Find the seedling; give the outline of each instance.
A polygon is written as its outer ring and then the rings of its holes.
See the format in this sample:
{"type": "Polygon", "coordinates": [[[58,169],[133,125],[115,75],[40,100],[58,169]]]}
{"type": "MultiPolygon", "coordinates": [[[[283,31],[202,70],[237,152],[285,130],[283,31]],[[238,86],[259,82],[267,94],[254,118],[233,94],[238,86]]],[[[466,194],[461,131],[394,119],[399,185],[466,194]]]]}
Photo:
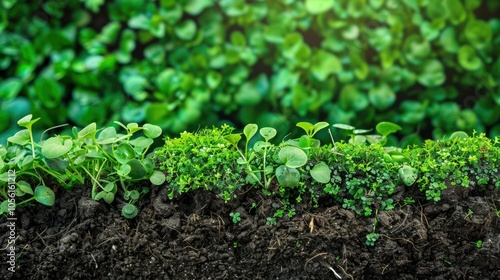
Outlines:
{"type": "Polygon", "coordinates": [[[240,213],[236,212],[235,213],[231,212],[230,215],[231,219],[232,217],[232,221],[235,225],[236,224],[241,221],[240,213]]]}

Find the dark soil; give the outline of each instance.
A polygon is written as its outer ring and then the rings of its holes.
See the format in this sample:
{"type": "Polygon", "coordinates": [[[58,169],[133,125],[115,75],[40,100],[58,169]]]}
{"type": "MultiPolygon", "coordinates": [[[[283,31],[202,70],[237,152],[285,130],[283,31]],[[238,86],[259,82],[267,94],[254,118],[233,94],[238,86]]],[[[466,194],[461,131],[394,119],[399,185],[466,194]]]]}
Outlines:
{"type": "MultiPolygon", "coordinates": [[[[306,202],[296,206],[296,214],[291,219],[287,217],[277,220],[277,226],[266,225],[266,218],[273,215],[280,202],[261,194],[254,189],[249,189],[227,204],[210,192],[194,192],[171,201],[167,199],[164,191],[155,190],[138,205],[141,210],[140,215],[131,221],[121,217],[119,204],[112,206],[90,200],[89,189],[77,188],[70,192],[59,191],[56,205],[52,207],[36,206],[16,210],[16,246],[17,258],[15,274],[8,271],[6,248],[9,231],[5,217],[0,218],[1,279],[500,279],[500,223],[496,214],[499,195],[493,188],[481,192],[456,186],[445,193],[439,203],[421,200],[393,211],[378,212],[376,230],[380,237],[373,247],[365,245],[366,235],[372,231],[374,218],[362,218],[330,201],[321,201],[322,207],[314,208],[306,202]],[[235,225],[229,216],[230,212],[239,212],[242,220],[235,225]],[[484,243],[478,248],[475,243],[480,240],[484,243]]],[[[403,190],[396,196],[402,198],[410,195],[403,190]]]]}

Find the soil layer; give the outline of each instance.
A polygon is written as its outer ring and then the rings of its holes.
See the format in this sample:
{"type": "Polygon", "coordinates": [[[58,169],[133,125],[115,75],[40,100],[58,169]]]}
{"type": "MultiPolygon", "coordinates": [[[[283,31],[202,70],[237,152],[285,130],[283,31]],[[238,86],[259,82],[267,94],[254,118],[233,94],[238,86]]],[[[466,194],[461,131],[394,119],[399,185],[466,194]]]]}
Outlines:
{"type": "Polygon", "coordinates": [[[500,279],[500,233],[498,192],[492,187],[479,191],[472,188],[452,187],[444,193],[439,203],[416,199],[415,203],[401,207],[402,198],[412,195],[403,189],[396,195],[398,210],[378,212],[373,218],[359,217],[353,212],[342,208],[334,201],[320,201],[320,207],[312,207],[307,199],[295,206],[295,215],[276,219],[276,225],[266,224],[267,218],[272,217],[281,203],[249,187],[228,204],[210,192],[196,191],[173,200],[166,199],[166,192],[156,188],[139,203],[140,214],[130,221],[120,215],[120,202],[111,205],[91,200],[88,188],[79,187],[70,192],[58,191],[56,203],[53,207],[38,206],[16,209],[16,260],[14,273],[8,271],[8,258],[6,249],[11,232],[6,217],[0,217],[1,279],[420,279],[500,279]],[[366,235],[372,232],[375,220],[375,231],[380,236],[373,247],[366,244],[366,235]],[[241,221],[234,223],[229,213],[240,213],[241,221]]]}

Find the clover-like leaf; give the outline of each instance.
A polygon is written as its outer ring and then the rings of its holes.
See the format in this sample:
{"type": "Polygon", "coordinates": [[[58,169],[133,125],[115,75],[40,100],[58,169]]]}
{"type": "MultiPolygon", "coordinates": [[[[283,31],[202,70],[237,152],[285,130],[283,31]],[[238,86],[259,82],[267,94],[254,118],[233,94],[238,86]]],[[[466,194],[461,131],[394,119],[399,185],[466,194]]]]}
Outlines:
{"type": "Polygon", "coordinates": [[[143,127],[144,131],[143,131],[145,135],[149,138],[153,139],[158,137],[162,134],[162,130],[160,126],[155,125],[151,124],[144,124],[143,127]]]}
{"type": "Polygon", "coordinates": [[[158,171],[154,171],[150,178],[149,178],[152,184],[157,185],[161,185],[165,182],[166,178],[165,174],[162,172],[158,171]]]}
{"type": "Polygon", "coordinates": [[[331,171],[327,164],[324,163],[324,162],[320,162],[314,166],[311,170],[310,173],[313,179],[320,183],[326,184],[326,183],[330,182],[331,178],[331,171]]]}
{"type": "Polygon", "coordinates": [[[78,133],[78,137],[79,139],[88,138],[94,138],[97,131],[96,128],[96,123],[94,122],[88,125],[79,132],[78,133]]]}
{"type": "Polygon", "coordinates": [[[129,161],[135,158],[135,152],[133,148],[128,144],[126,143],[121,143],[114,151],[114,155],[118,162],[125,164],[129,161]]]}
{"type": "Polygon", "coordinates": [[[463,45],[465,46],[461,46],[458,52],[458,60],[460,65],[465,69],[470,71],[474,71],[479,69],[481,68],[483,64],[480,58],[476,53],[475,49],[468,45],[463,45]]]}
{"type": "Polygon", "coordinates": [[[423,85],[429,87],[433,87],[441,85],[445,82],[446,78],[444,71],[444,68],[440,61],[436,60],[429,60],[424,63],[418,77],[418,82],[423,85]]]}
{"type": "Polygon", "coordinates": [[[41,185],[35,188],[34,195],[35,200],[40,203],[47,206],[53,206],[55,202],[55,193],[49,188],[45,186],[41,185]]]}
{"type": "Polygon", "coordinates": [[[147,173],[147,171],[144,165],[141,161],[136,159],[131,159],[133,160],[128,161],[127,165],[129,165],[131,169],[127,176],[129,176],[133,179],[143,179],[144,177],[147,173]]]}
{"type": "Polygon", "coordinates": [[[30,142],[30,134],[27,128],[23,130],[19,131],[15,134],[7,139],[7,141],[18,145],[23,146],[30,142]]]}
{"type": "Polygon", "coordinates": [[[374,87],[371,87],[368,94],[368,100],[369,98],[371,104],[373,104],[376,108],[380,110],[384,110],[388,108],[393,105],[396,100],[396,95],[392,89],[388,84],[384,83],[374,87]]]}
{"type": "Polygon", "coordinates": [[[256,134],[258,130],[258,126],[255,124],[247,124],[244,128],[243,132],[247,140],[247,142],[256,134]]]}
{"type": "Polygon", "coordinates": [[[277,130],[271,127],[264,127],[260,129],[259,132],[263,138],[267,141],[268,141],[273,138],[277,135],[277,130]]]}
{"type": "Polygon", "coordinates": [[[470,20],[467,24],[464,31],[466,37],[469,42],[474,48],[478,49],[482,49],[489,45],[492,39],[493,35],[493,31],[491,27],[487,22],[480,20],[470,20]]]}
{"type": "Polygon", "coordinates": [[[71,149],[73,145],[73,141],[70,139],[64,139],[60,137],[51,137],[43,142],[42,149],[42,155],[46,158],[51,159],[60,157],[68,153],[71,149]]]}
{"type": "Polygon", "coordinates": [[[305,7],[307,11],[309,13],[314,15],[323,13],[329,10],[333,7],[335,1],[331,0],[306,0],[305,3],[305,7]]]}
{"type": "Polygon", "coordinates": [[[300,173],[296,168],[292,168],[282,165],[280,165],[276,170],[275,174],[277,179],[279,183],[282,187],[294,187],[298,185],[300,181],[300,173]]]}
{"type": "Polygon", "coordinates": [[[286,146],[282,148],[281,149],[278,154],[279,159],[283,162],[286,167],[291,168],[297,168],[302,166],[306,164],[307,162],[307,154],[301,149],[297,147],[291,146],[286,146]]]}
{"type": "Polygon", "coordinates": [[[397,132],[397,131],[402,129],[400,126],[391,122],[381,122],[377,124],[376,128],[377,132],[381,134],[382,136],[386,137],[391,134],[397,132]]]}
{"type": "Polygon", "coordinates": [[[338,57],[324,50],[320,50],[316,52],[312,58],[311,69],[311,73],[320,81],[324,81],[332,74],[341,72],[343,67],[338,57]]]}
{"type": "Polygon", "coordinates": [[[197,29],[196,23],[192,20],[191,19],[187,19],[174,27],[174,32],[178,38],[182,40],[189,41],[193,39],[194,39],[197,29]]]}

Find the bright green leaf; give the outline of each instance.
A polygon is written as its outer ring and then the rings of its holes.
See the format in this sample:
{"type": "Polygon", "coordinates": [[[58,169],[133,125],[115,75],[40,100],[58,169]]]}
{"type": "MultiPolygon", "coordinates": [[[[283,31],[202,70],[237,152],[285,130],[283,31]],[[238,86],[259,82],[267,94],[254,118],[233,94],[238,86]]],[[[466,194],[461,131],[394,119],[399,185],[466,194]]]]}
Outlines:
{"type": "Polygon", "coordinates": [[[53,206],[55,202],[55,193],[49,188],[45,186],[41,185],[35,188],[34,195],[35,200],[44,205],[49,206],[53,206]]]}
{"type": "Polygon", "coordinates": [[[311,170],[310,173],[314,180],[319,181],[317,182],[325,184],[331,181],[331,171],[327,164],[326,165],[324,162],[320,162],[314,166],[311,170]]]}
{"type": "Polygon", "coordinates": [[[73,145],[73,141],[70,139],[64,139],[60,137],[51,137],[43,142],[42,149],[42,154],[44,157],[49,159],[56,158],[60,157],[68,153],[71,149],[73,145]]]}

